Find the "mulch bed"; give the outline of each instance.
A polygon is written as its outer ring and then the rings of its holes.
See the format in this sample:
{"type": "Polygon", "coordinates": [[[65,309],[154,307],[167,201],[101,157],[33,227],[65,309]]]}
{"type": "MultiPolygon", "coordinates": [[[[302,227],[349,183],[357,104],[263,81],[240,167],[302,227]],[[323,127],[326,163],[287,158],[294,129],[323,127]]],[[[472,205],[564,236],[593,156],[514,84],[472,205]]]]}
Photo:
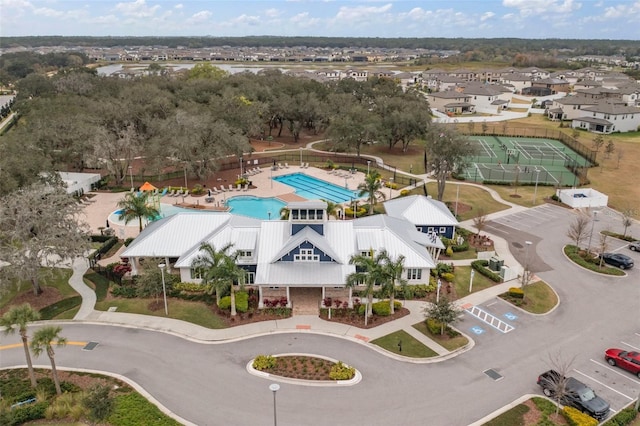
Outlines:
{"type": "Polygon", "coordinates": [[[276,365],[272,368],[263,371],[267,373],[283,377],[307,380],[332,380],[329,376],[330,370],[335,363],[324,359],[307,356],[276,356],[276,365]]]}
{"type": "Polygon", "coordinates": [[[45,307],[53,304],[63,299],[63,298],[58,289],[54,287],[42,287],[43,292],[37,296],[34,293],[32,289],[24,292],[15,297],[9,304],[0,309],[0,315],[4,314],[11,307],[20,305],[28,302],[34,310],[38,311],[45,307]]]}
{"type": "Polygon", "coordinates": [[[364,317],[353,315],[346,315],[342,316],[334,309],[332,309],[332,318],[328,320],[328,315],[325,313],[320,314],[320,318],[327,321],[345,324],[364,329],[368,329],[379,326],[383,324],[403,317],[409,314],[409,310],[403,307],[404,308],[396,309],[394,315],[384,316],[379,316],[375,315],[369,318],[367,326],[364,325],[364,317]]]}

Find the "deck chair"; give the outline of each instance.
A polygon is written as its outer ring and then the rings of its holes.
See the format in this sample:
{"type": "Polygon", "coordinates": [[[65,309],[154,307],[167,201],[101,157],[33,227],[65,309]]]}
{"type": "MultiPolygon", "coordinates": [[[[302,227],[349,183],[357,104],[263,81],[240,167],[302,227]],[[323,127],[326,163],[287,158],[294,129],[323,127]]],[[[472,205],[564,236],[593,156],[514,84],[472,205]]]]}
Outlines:
{"type": "Polygon", "coordinates": [[[230,184],[228,186],[228,191],[231,192],[233,191],[233,186],[234,185],[230,184]]]}
{"type": "Polygon", "coordinates": [[[285,168],[287,168],[288,170],[289,166],[288,163],[285,162],[285,168]]]}
{"type": "Polygon", "coordinates": [[[242,189],[242,190],[246,192],[247,190],[248,192],[249,185],[247,184],[245,184],[242,189]]]}
{"type": "Polygon", "coordinates": [[[185,197],[189,195],[189,190],[186,190],[182,195],[182,197],[185,197]]]}
{"type": "Polygon", "coordinates": [[[304,164],[304,168],[308,168],[309,167],[309,163],[307,162],[305,163],[304,164]]]}
{"type": "Polygon", "coordinates": [[[278,168],[280,169],[284,168],[283,167],[281,163],[278,163],[278,168]]]}
{"type": "Polygon", "coordinates": [[[241,191],[242,189],[242,184],[237,184],[236,187],[236,191],[241,191]]]}

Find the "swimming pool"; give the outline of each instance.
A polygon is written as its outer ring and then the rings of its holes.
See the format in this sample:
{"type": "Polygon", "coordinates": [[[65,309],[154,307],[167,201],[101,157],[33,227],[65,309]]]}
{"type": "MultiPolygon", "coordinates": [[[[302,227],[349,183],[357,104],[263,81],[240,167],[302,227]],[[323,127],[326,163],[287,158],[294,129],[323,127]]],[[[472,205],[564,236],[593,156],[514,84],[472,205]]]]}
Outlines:
{"type": "Polygon", "coordinates": [[[287,205],[278,199],[272,197],[270,198],[262,198],[251,196],[238,196],[227,199],[226,203],[229,208],[230,206],[230,213],[240,215],[247,216],[264,220],[279,219],[280,215],[280,210],[287,205]]]}
{"type": "Polygon", "coordinates": [[[295,193],[300,196],[309,199],[322,199],[336,203],[344,203],[358,197],[358,191],[354,191],[316,178],[302,173],[294,173],[275,177],[273,179],[280,182],[295,188],[295,193]]]}

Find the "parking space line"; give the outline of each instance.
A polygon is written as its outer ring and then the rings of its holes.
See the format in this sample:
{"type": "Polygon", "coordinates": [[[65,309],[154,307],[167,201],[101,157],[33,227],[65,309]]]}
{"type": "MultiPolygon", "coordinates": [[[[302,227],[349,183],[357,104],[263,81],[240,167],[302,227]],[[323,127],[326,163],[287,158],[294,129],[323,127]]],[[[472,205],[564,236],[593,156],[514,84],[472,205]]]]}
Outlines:
{"type": "Polygon", "coordinates": [[[621,343],[637,351],[640,351],[640,348],[634,346],[630,344],[623,341],[621,341],[621,343]]]}
{"type": "Polygon", "coordinates": [[[573,371],[577,372],[577,373],[582,375],[597,383],[618,394],[632,401],[636,399],[625,394],[609,386],[578,370],[574,369],[573,371]]]}
{"type": "Polygon", "coordinates": [[[615,373],[622,377],[626,378],[631,381],[637,384],[640,384],[640,381],[638,381],[632,378],[627,374],[623,373],[621,370],[613,368],[606,363],[602,363],[598,361],[591,359],[590,360],[590,361],[615,373]]]}

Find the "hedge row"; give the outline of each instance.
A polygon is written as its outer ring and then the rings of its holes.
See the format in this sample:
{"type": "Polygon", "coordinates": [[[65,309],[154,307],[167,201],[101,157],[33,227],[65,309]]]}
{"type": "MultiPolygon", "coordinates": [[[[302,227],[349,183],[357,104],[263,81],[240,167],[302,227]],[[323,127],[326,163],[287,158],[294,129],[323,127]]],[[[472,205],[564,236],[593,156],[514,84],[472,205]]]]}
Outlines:
{"type": "MultiPolygon", "coordinates": [[[[235,300],[236,308],[237,312],[243,313],[248,311],[248,301],[249,297],[248,293],[244,292],[235,292],[235,300]]],[[[221,298],[220,302],[218,306],[220,310],[230,310],[231,306],[231,296],[226,296],[221,298]]]]}
{"type": "Polygon", "coordinates": [[[499,283],[503,281],[499,274],[496,273],[487,268],[489,262],[486,260],[476,260],[471,263],[472,268],[493,281],[499,283]]]}
{"type": "Polygon", "coordinates": [[[571,259],[575,263],[583,267],[593,271],[607,275],[624,276],[625,272],[616,268],[610,267],[606,267],[600,268],[599,264],[600,262],[593,259],[587,259],[583,258],[580,254],[580,249],[576,246],[572,245],[568,245],[564,247],[564,251],[565,255],[571,259]]]}

